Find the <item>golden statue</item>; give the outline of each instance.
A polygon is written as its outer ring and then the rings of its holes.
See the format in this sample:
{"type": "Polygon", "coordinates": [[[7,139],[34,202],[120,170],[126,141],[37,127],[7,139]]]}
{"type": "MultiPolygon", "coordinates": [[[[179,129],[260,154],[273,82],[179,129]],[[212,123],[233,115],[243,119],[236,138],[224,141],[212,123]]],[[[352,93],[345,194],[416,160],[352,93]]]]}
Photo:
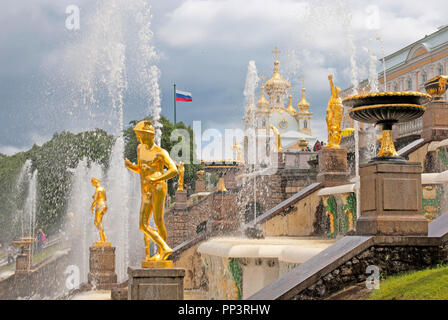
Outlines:
{"type": "Polygon", "coordinates": [[[327,109],[326,118],[328,133],[328,145],[324,148],[340,148],[341,136],[341,125],[343,113],[344,109],[342,104],[342,100],[339,96],[340,91],[341,91],[339,87],[333,85],[333,75],[329,75],[328,78],[330,82],[331,92],[331,96],[328,103],[327,109]]]}
{"type": "Polygon", "coordinates": [[[277,128],[271,124],[270,127],[273,130],[274,134],[274,143],[276,150],[276,152],[282,152],[282,150],[281,137],[279,132],[277,128]]]}
{"type": "Polygon", "coordinates": [[[165,261],[173,251],[166,243],[167,233],[164,221],[164,214],[165,200],[167,192],[167,185],[166,180],[173,178],[178,173],[176,165],[169,155],[168,152],[154,143],[155,130],[149,121],[140,121],[134,128],[137,138],[140,143],[137,148],[137,164],[133,164],[129,159],[125,158],[125,166],[133,172],[140,174],[141,190],[141,196],[140,219],[139,226],[144,235],[146,254],[146,258],[141,267],[168,267],[172,266],[172,261],[165,261]],[[149,238],[158,246],[158,254],[150,257],[149,238]],[[154,213],[154,221],[157,229],[150,227],[149,223],[152,213],[154,213]],[[164,172],[165,167],[168,169],[164,172]]]}
{"type": "Polygon", "coordinates": [[[235,144],[230,148],[233,150],[235,150],[236,148],[237,154],[237,161],[242,162],[243,162],[242,153],[242,149],[238,143],[238,141],[235,141],[235,144]]]}
{"type": "Polygon", "coordinates": [[[110,243],[107,243],[107,239],[105,235],[103,226],[102,221],[103,217],[107,210],[106,199],[106,191],[100,184],[101,180],[92,176],[91,181],[92,185],[96,188],[93,197],[92,195],[93,201],[91,207],[92,214],[95,214],[95,219],[94,224],[99,231],[100,235],[100,241],[95,242],[93,246],[110,246],[110,243]]]}
{"type": "Polygon", "coordinates": [[[182,162],[181,161],[178,167],[179,177],[178,182],[178,186],[177,191],[184,191],[184,171],[185,173],[184,163],[182,162]]]}

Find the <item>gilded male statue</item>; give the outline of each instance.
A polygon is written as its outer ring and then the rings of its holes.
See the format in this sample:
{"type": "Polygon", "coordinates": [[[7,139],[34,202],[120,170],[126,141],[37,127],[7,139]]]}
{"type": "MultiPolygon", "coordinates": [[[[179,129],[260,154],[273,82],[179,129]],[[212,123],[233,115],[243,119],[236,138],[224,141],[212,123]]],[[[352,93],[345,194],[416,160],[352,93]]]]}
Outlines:
{"type": "Polygon", "coordinates": [[[184,163],[182,162],[181,161],[178,167],[179,178],[178,183],[178,187],[177,191],[184,191],[184,171],[185,173],[184,163]]]}
{"type": "Polygon", "coordinates": [[[137,138],[140,143],[137,148],[137,164],[133,164],[129,159],[125,158],[125,166],[132,171],[140,175],[141,191],[141,201],[139,226],[144,235],[146,255],[146,261],[161,261],[166,260],[173,251],[166,243],[167,233],[164,221],[164,214],[165,200],[167,192],[167,185],[166,180],[170,179],[177,175],[178,171],[174,162],[170,157],[167,151],[155,144],[154,140],[155,132],[153,127],[150,122],[145,120],[138,123],[134,128],[137,138]],[[158,246],[158,253],[150,258],[149,238],[158,246]],[[149,223],[152,214],[154,214],[154,221],[156,229],[152,228],[149,223]],[[164,172],[165,167],[168,169],[164,172]]]}
{"type": "Polygon", "coordinates": [[[342,100],[339,96],[341,89],[333,84],[333,75],[329,75],[328,78],[330,82],[331,92],[331,96],[328,103],[327,109],[326,118],[328,133],[328,145],[324,148],[340,148],[341,136],[341,125],[343,113],[344,109],[342,104],[342,100]]]}
{"type": "Polygon", "coordinates": [[[102,221],[103,217],[107,210],[106,199],[106,191],[100,184],[101,180],[92,176],[91,181],[92,185],[96,188],[93,197],[92,195],[93,201],[91,207],[91,211],[95,216],[94,224],[99,231],[100,235],[100,241],[95,244],[99,245],[104,244],[108,241],[105,235],[103,226],[102,221]]]}

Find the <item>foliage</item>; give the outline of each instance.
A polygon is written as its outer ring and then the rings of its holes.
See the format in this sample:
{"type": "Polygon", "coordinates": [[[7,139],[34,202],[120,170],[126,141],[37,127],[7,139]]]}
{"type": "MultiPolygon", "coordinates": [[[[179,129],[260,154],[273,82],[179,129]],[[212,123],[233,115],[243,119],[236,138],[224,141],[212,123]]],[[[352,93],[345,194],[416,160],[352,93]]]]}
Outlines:
{"type": "Polygon", "coordinates": [[[380,289],[372,291],[372,294],[367,297],[367,300],[448,300],[448,292],[446,289],[448,285],[448,265],[441,265],[436,268],[423,270],[423,271],[412,272],[391,276],[380,283],[380,289]]]}
{"type": "Polygon", "coordinates": [[[17,213],[17,209],[23,206],[26,194],[22,193],[17,198],[17,178],[26,159],[32,159],[32,171],[37,170],[38,174],[36,228],[41,228],[48,234],[56,232],[60,225],[61,219],[65,214],[65,210],[69,196],[71,180],[70,168],[75,168],[80,160],[85,158],[90,162],[94,161],[104,166],[108,165],[110,151],[115,139],[100,128],[92,131],[75,134],[68,132],[55,133],[52,138],[41,146],[35,145],[28,151],[0,158],[0,219],[2,230],[0,237],[0,241],[10,241],[20,235],[18,228],[20,218],[17,213]]]}
{"type": "Polygon", "coordinates": [[[238,292],[238,300],[242,300],[242,268],[240,259],[232,258],[229,262],[229,269],[233,279],[235,282],[238,292]]]}
{"type": "MultiPolygon", "coordinates": [[[[334,230],[332,233],[329,226],[327,234],[328,237],[333,238],[337,236],[339,227],[339,216],[337,210],[337,204],[335,199],[334,196],[330,196],[327,201],[327,206],[325,207],[325,211],[327,212],[331,212],[333,215],[334,226],[334,230]]],[[[330,227],[330,223],[328,224],[330,227]]],[[[330,219],[330,217],[327,218],[330,219]]]]}
{"type": "MultiPolygon", "coordinates": [[[[0,153],[0,242],[8,242],[19,237],[21,233],[21,225],[18,209],[23,208],[27,189],[24,185],[18,189],[17,182],[18,176],[26,160],[32,160],[32,171],[37,170],[38,174],[36,229],[42,228],[47,235],[58,231],[65,213],[71,187],[72,169],[76,168],[79,161],[85,158],[88,163],[95,162],[106,168],[109,164],[109,159],[112,147],[115,140],[113,136],[101,129],[94,130],[75,134],[68,132],[55,133],[52,138],[41,146],[34,145],[30,150],[9,156],[0,153]]],[[[136,163],[136,148],[138,144],[133,128],[138,121],[131,121],[129,127],[124,130],[125,148],[125,156],[136,163]]],[[[161,117],[162,133],[161,146],[169,151],[179,141],[170,141],[171,134],[174,129],[173,124],[165,118],[161,117]]],[[[196,173],[202,166],[195,164],[186,164],[184,178],[185,188],[192,187],[196,178],[196,173]]],[[[184,129],[189,133],[190,162],[195,158],[193,132],[191,128],[181,122],[177,124],[177,128],[184,129]]],[[[177,178],[169,180],[169,193],[174,196],[177,178]]]]}

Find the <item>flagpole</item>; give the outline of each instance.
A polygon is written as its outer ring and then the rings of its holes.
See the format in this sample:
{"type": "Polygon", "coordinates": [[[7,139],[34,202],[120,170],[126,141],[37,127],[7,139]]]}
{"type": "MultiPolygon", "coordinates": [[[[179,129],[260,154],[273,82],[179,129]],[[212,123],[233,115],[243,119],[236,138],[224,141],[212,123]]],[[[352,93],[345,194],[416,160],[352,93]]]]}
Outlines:
{"type": "Polygon", "coordinates": [[[174,84],[174,129],[176,126],[176,84],[174,84]]]}

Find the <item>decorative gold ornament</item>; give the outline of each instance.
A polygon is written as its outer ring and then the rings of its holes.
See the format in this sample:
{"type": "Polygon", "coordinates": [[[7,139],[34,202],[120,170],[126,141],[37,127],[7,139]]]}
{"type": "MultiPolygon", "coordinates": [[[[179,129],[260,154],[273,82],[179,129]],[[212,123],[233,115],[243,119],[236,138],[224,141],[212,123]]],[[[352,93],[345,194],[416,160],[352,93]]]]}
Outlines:
{"type": "Polygon", "coordinates": [[[91,207],[91,211],[95,216],[94,225],[98,230],[100,234],[100,241],[95,242],[94,246],[98,247],[107,246],[111,246],[111,244],[107,242],[107,239],[105,235],[103,226],[102,221],[103,217],[107,211],[106,198],[106,191],[100,184],[101,180],[92,176],[91,181],[92,185],[96,188],[93,197],[92,195],[93,201],[91,207]]]}
{"type": "Polygon", "coordinates": [[[223,177],[220,177],[218,182],[217,191],[223,192],[227,192],[228,190],[226,189],[225,182],[223,177]]]}
{"type": "Polygon", "coordinates": [[[306,150],[309,144],[308,140],[303,137],[299,140],[298,146],[299,144],[299,149],[304,150],[306,150]]]}
{"type": "Polygon", "coordinates": [[[308,111],[308,110],[310,106],[309,102],[306,99],[305,89],[304,82],[305,81],[303,77],[302,79],[302,90],[301,99],[300,101],[297,105],[298,111],[299,109],[299,114],[304,115],[312,115],[312,113],[308,111]]]}
{"type": "Polygon", "coordinates": [[[282,129],[286,129],[288,126],[288,121],[286,119],[282,119],[279,123],[279,125],[282,129]]]}
{"type": "Polygon", "coordinates": [[[257,112],[260,112],[265,113],[269,112],[268,108],[269,104],[268,100],[265,97],[265,84],[263,83],[264,79],[264,78],[262,75],[260,78],[262,82],[261,86],[260,97],[256,104],[257,108],[258,108],[257,112]]]}
{"type": "Polygon", "coordinates": [[[330,211],[326,211],[326,215],[329,217],[330,223],[330,233],[334,233],[335,230],[334,217],[333,213],[330,211]]]}
{"type": "Polygon", "coordinates": [[[274,133],[274,139],[275,151],[278,152],[282,152],[282,150],[281,137],[279,132],[277,128],[271,124],[270,127],[270,129],[272,129],[274,133]]]}
{"type": "Polygon", "coordinates": [[[185,173],[184,163],[182,162],[181,161],[178,167],[179,178],[178,179],[178,187],[177,191],[184,191],[184,171],[185,173]]]}
{"type": "Polygon", "coordinates": [[[172,265],[172,262],[160,263],[158,262],[166,260],[173,251],[166,243],[167,235],[166,228],[164,222],[164,214],[165,200],[167,192],[167,185],[166,180],[170,179],[177,175],[178,171],[174,162],[170,157],[167,151],[154,143],[154,129],[149,121],[140,121],[134,128],[137,138],[140,143],[137,148],[137,164],[133,164],[129,159],[125,159],[125,167],[140,175],[141,189],[140,230],[144,233],[144,237],[146,253],[146,260],[142,263],[142,267],[168,267],[172,265]],[[151,258],[150,255],[149,240],[151,239],[158,247],[158,253],[151,258]],[[157,229],[152,228],[149,223],[152,214],[154,214],[154,220],[157,229]],[[168,169],[164,172],[165,167],[168,169]]]}
{"type": "Polygon", "coordinates": [[[292,96],[293,95],[289,94],[288,99],[288,106],[286,110],[290,115],[294,117],[297,113],[293,106],[292,101],[292,96]]]}
{"type": "Polygon", "coordinates": [[[448,87],[448,76],[444,75],[439,75],[435,77],[424,83],[424,86],[427,93],[430,94],[435,102],[446,102],[442,97],[443,95],[446,91],[448,87]]]}
{"type": "Polygon", "coordinates": [[[344,109],[342,104],[342,100],[339,96],[341,89],[333,84],[333,75],[329,75],[328,78],[330,82],[331,92],[331,96],[328,103],[327,109],[326,118],[328,133],[328,144],[324,148],[340,148],[341,136],[341,125],[343,113],[344,109]]]}

